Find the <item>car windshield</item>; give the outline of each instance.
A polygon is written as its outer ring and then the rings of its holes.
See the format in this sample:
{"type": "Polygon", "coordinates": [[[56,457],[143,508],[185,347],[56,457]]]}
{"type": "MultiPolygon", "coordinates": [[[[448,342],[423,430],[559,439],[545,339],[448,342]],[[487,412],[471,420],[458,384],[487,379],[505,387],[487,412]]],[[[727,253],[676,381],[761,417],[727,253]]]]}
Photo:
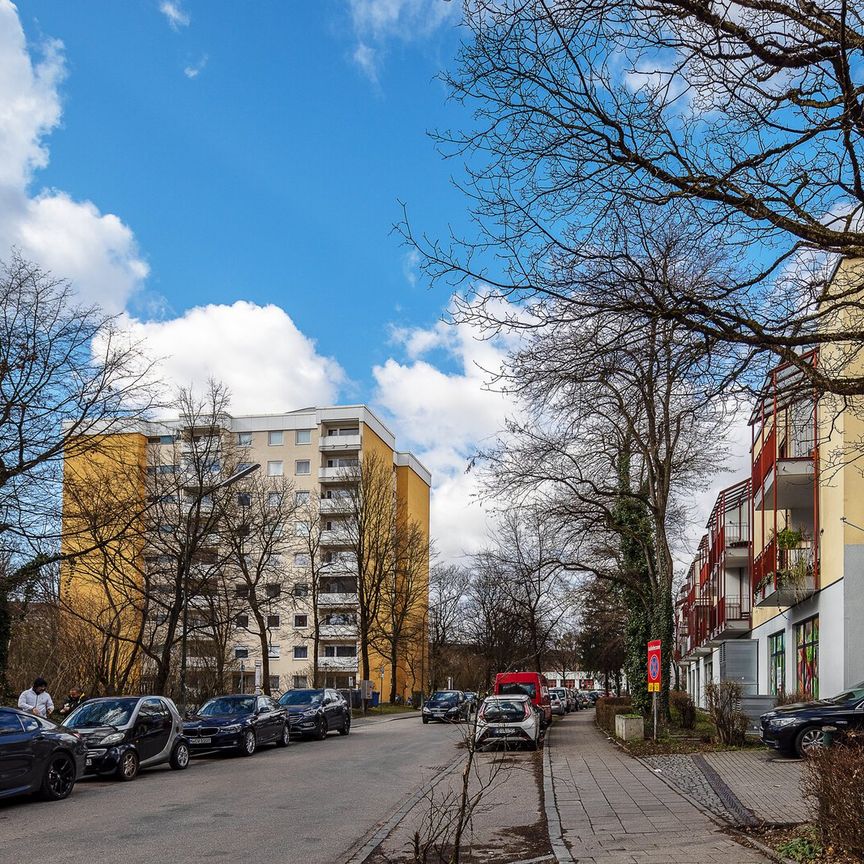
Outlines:
{"type": "Polygon", "coordinates": [[[70,728],[88,728],[108,725],[118,727],[126,725],[130,719],[138,700],[134,698],[117,698],[86,702],[73,711],[64,721],[63,725],[70,728]]]}
{"type": "Polygon", "coordinates": [[[242,697],[220,697],[212,699],[205,703],[201,708],[198,713],[203,716],[229,716],[246,714],[254,712],[256,700],[254,696],[242,697]]]}
{"type": "Polygon", "coordinates": [[[457,699],[457,693],[453,691],[437,691],[432,694],[431,699],[433,701],[455,702],[457,699]]]}
{"type": "Polygon", "coordinates": [[[834,697],[824,700],[833,704],[843,704],[847,702],[855,702],[864,699],[864,682],[860,682],[849,689],[841,693],[834,697]]]}
{"type": "Polygon", "coordinates": [[[533,700],[536,694],[536,687],[534,683],[530,682],[505,682],[498,685],[498,690],[501,695],[526,695],[533,700]]]}
{"type": "Polygon", "coordinates": [[[291,706],[313,704],[320,702],[323,698],[323,690],[294,690],[286,692],[280,699],[279,704],[291,706]]]}
{"type": "Polygon", "coordinates": [[[520,722],[525,719],[524,701],[514,700],[495,700],[486,703],[483,713],[484,720],[491,722],[520,722]]]}

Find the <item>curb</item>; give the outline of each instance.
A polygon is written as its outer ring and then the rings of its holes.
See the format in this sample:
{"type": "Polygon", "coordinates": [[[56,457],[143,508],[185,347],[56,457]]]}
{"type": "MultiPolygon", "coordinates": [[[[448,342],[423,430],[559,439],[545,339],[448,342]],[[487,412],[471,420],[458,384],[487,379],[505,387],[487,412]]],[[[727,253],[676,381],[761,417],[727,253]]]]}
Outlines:
{"type": "Polygon", "coordinates": [[[547,832],[555,860],[559,864],[577,864],[565,842],[563,836],[563,830],[555,796],[554,785],[551,762],[551,732],[555,726],[550,726],[546,732],[543,747],[543,789],[544,807],[547,824],[547,832]]]}
{"type": "Polygon", "coordinates": [[[362,714],[356,718],[352,717],[352,724],[373,725],[379,723],[392,722],[407,719],[419,719],[419,713],[410,713],[406,712],[389,716],[368,716],[364,717],[362,714]]]}

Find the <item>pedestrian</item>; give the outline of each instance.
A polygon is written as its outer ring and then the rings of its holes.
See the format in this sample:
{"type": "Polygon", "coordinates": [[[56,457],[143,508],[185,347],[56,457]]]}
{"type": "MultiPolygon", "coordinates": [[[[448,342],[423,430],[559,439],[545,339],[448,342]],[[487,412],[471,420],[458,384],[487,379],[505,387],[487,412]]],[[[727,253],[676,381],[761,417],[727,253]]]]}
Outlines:
{"type": "Polygon", "coordinates": [[[59,711],[60,715],[65,716],[69,714],[83,702],[86,698],[83,692],[76,685],[70,688],[68,697],[59,711]]]}
{"type": "Polygon", "coordinates": [[[40,717],[47,718],[49,714],[54,711],[54,704],[49,693],[47,691],[47,682],[42,677],[36,677],[31,688],[22,692],[19,697],[18,704],[18,708],[40,717]]]}

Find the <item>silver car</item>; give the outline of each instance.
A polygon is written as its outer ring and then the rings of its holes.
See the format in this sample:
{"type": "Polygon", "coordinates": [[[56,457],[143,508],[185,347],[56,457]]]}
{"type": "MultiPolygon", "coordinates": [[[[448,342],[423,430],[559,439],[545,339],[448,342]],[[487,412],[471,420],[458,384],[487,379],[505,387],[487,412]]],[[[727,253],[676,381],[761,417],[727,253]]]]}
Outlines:
{"type": "Polygon", "coordinates": [[[550,690],[549,693],[551,712],[554,715],[564,716],[567,713],[566,708],[566,704],[556,692],[550,690]]]}
{"type": "Polygon", "coordinates": [[[524,746],[532,750],[537,750],[541,742],[542,716],[527,695],[499,695],[487,697],[482,703],[478,711],[475,736],[475,746],[479,749],[502,744],[507,747],[524,746]]]}

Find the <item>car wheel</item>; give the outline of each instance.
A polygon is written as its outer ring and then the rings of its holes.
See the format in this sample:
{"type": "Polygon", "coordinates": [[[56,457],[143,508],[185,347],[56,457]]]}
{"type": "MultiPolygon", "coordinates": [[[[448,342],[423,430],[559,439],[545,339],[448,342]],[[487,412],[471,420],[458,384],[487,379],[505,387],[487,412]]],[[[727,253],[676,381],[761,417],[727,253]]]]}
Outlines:
{"type": "Polygon", "coordinates": [[[242,742],[239,748],[240,754],[247,757],[252,755],[255,753],[257,746],[257,742],[254,730],[248,729],[244,734],[242,742]]]}
{"type": "Polygon", "coordinates": [[[71,792],[74,786],[76,778],[76,769],[73,760],[65,753],[60,752],[52,755],[47,766],[39,791],[39,797],[45,800],[54,801],[65,799],[71,792]]]}
{"type": "Polygon", "coordinates": [[[339,734],[343,736],[348,735],[350,731],[351,721],[350,715],[346,714],[343,721],[343,726],[339,729],[339,734]]]}
{"type": "Polygon", "coordinates": [[[824,734],[820,728],[816,727],[807,727],[799,732],[795,739],[795,750],[799,756],[805,756],[809,753],[820,748],[824,745],[824,734]]]}
{"type": "Polygon", "coordinates": [[[178,741],[172,752],[169,763],[171,768],[175,770],[183,770],[188,767],[190,759],[190,753],[188,745],[182,741],[178,741]]]}
{"type": "Polygon", "coordinates": [[[121,757],[115,773],[116,779],[126,782],[134,780],[138,774],[140,765],[137,752],[133,750],[126,750],[121,757]]]}
{"type": "Polygon", "coordinates": [[[427,722],[429,722],[428,718],[424,716],[423,718],[422,716],[422,722],[424,725],[429,723],[427,722]]]}
{"type": "Polygon", "coordinates": [[[319,740],[324,740],[327,736],[329,730],[326,719],[327,718],[321,717],[316,731],[315,737],[319,740]]]}
{"type": "Polygon", "coordinates": [[[277,739],[276,743],[278,747],[285,747],[289,745],[290,741],[290,729],[287,721],[283,726],[282,730],[277,739]]]}

